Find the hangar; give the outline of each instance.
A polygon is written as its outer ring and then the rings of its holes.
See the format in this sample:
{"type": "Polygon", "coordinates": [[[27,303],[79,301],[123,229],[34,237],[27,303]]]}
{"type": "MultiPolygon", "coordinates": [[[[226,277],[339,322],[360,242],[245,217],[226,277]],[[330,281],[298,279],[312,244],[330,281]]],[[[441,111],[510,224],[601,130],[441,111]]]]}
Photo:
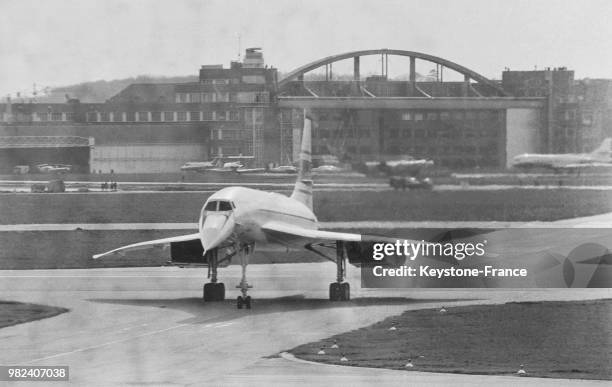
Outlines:
{"type": "Polygon", "coordinates": [[[72,166],[74,172],[81,173],[89,171],[90,159],[90,151],[93,146],[93,138],[87,138],[75,136],[0,136],[0,173],[12,173],[13,167],[19,165],[35,166],[41,164],[64,164],[72,166]]]}

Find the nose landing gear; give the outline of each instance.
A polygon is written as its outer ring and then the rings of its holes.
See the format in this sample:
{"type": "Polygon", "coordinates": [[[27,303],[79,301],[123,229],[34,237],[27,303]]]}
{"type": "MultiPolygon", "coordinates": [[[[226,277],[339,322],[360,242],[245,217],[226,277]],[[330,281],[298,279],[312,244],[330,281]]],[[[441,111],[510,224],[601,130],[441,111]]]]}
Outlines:
{"type": "Polygon", "coordinates": [[[239,254],[240,258],[240,262],[242,269],[242,277],[240,283],[237,287],[241,290],[242,295],[237,297],[237,309],[242,309],[244,305],[245,309],[251,309],[251,297],[247,295],[248,289],[252,288],[252,285],[249,285],[246,278],[246,268],[248,264],[249,256],[252,252],[252,247],[247,245],[242,248],[238,247],[239,254]]]}

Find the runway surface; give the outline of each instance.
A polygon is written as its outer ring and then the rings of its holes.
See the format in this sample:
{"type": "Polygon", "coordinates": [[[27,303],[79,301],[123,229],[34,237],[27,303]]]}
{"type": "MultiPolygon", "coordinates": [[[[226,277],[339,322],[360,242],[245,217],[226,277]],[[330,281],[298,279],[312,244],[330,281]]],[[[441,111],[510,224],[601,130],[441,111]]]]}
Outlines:
{"type": "MultiPolygon", "coordinates": [[[[0,365],[69,365],[71,382],[78,385],[142,384],[185,385],[362,385],[433,384],[437,385],[486,384],[516,385],[518,378],[475,376],[364,369],[307,364],[269,357],[298,345],[371,324],[384,318],[411,309],[479,303],[502,303],[507,301],[596,299],[612,297],[610,289],[499,290],[491,289],[471,290],[359,289],[359,270],[350,266],[347,276],[352,285],[353,302],[332,304],[327,300],[328,284],[335,278],[335,265],[331,263],[249,265],[249,281],[255,286],[250,293],[254,298],[253,310],[236,310],[233,300],[239,293],[234,287],[240,279],[240,267],[232,266],[220,270],[220,279],[226,283],[228,302],[203,304],[200,297],[206,271],[202,269],[141,268],[61,270],[0,271],[0,292],[2,299],[66,307],[71,311],[52,318],[0,329],[0,365]]],[[[521,385],[538,385],[545,383],[560,385],[604,384],[596,382],[522,378],[521,385]]]]}

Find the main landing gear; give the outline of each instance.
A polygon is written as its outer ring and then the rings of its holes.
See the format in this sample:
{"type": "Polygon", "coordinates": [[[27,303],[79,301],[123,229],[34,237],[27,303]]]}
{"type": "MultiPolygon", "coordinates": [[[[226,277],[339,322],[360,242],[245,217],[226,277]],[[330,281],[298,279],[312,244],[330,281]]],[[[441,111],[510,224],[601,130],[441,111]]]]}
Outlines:
{"type": "Polygon", "coordinates": [[[330,301],[350,301],[350,284],[344,281],[346,273],[346,257],[345,253],[344,244],[342,241],[336,241],[336,255],[337,275],[336,282],[329,284],[329,297],[330,301]]]}
{"type": "Polygon", "coordinates": [[[240,262],[242,269],[242,277],[239,285],[235,287],[240,289],[242,295],[237,297],[237,308],[242,310],[243,306],[247,309],[251,309],[251,297],[247,295],[248,289],[252,288],[252,286],[248,284],[246,277],[246,268],[248,264],[249,256],[252,252],[252,246],[247,245],[242,247],[243,248],[238,247],[238,253],[240,258],[240,262]]]}
{"type": "Polygon", "coordinates": [[[211,251],[208,259],[209,277],[211,282],[204,284],[203,289],[203,300],[206,302],[219,301],[223,301],[225,298],[225,284],[217,282],[218,255],[218,251],[216,250],[211,251]]]}

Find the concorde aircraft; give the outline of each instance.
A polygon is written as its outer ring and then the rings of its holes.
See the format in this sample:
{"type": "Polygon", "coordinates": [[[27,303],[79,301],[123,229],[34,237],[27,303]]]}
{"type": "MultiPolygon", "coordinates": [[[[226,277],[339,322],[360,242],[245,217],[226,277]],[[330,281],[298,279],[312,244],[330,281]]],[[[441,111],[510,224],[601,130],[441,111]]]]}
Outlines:
{"type": "Polygon", "coordinates": [[[93,255],[94,259],[131,250],[170,245],[173,259],[194,262],[199,260],[208,266],[211,282],[204,285],[203,294],[204,301],[219,301],[225,299],[225,285],[217,281],[217,269],[220,264],[227,263],[234,255],[238,255],[242,269],[242,278],[239,285],[242,295],[237,298],[237,308],[251,308],[251,297],[246,294],[251,286],[247,283],[246,270],[250,256],[256,246],[271,244],[281,245],[290,248],[304,248],[335,262],[337,266],[337,275],[336,282],[330,284],[329,295],[331,301],[345,301],[350,299],[350,286],[344,280],[347,254],[350,263],[361,264],[358,260],[369,255],[360,250],[364,246],[360,242],[386,241],[386,238],[368,236],[357,234],[319,230],[317,218],[313,212],[313,183],[311,177],[311,118],[305,111],[298,175],[293,192],[290,197],[277,193],[267,192],[241,187],[230,187],[222,189],[211,195],[202,208],[199,219],[198,233],[137,243],[125,246],[101,254],[93,255]],[[335,250],[335,259],[324,253],[326,247],[335,250]]]}
{"type": "Polygon", "coordinates": [[[607,167],[612,168],[612,138],[606,138],[599,147],[590,153],[574,154],[524,154],[513,157],[513,167],[522,169],[539,168],[546,168],[554,170],[575,170],[607,167]]]}

